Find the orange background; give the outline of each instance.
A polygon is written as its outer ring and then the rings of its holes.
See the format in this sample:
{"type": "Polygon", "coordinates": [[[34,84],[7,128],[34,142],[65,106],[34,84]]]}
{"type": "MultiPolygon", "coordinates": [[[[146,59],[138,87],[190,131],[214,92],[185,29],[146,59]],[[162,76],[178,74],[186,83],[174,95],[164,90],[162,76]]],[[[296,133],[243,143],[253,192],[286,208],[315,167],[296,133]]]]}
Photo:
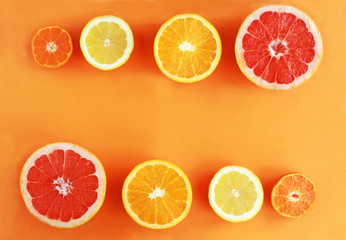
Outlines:
{"type": "Polygon", "coordinates": [[[346,27],[344,14],[346,3],[342,0],[266,1],[258,0],[190,1],[126,0],[74,1],[69,0],[49,1],[44,0],[18,1],[3,1],[0,11],[0,164],[0,239],[159,239],[253,239],[345,239],[346,214],[346,96],[345,45],[346,27]],[[311,79],[297,89],[283,92],[265,90],[256,86],[243,76],[236,63],[233,49],[238,28],[247,15],[257,8],[271,3],[284,3],[292,5],[306,12],[316,23],[321,32],[324,43],[324,54],[320,67],[311,79]],[[22,166],[31,153],[41,146],[57,141],[65,141],[79,144],[94,153],[102,162],[106,170],[108,183],[105,201],[99,212],[86,224],[74,229],[57,229],[44,224],[34,218],[26,209],[19,190],[19,177],[22,166]],[[193,204],[187,218],[174,228],[159,231],[142,228],[129,217],[122,206],[121,189],[124,179],[134,166],[143,161],[156,158],[170,161],[180,166],[190,179],[193,190],[193,204]],[[187,12],[197,13],[208,19],[220,33],[223,46],[221,61],[213,74],[203,81],[188,85],[177,83],[166,78],[159,70],[155,63],[152,49],[155,35],[161,24],[173,15],[187,12]],[[220,219],[209,206],[207,195],[209,182],[219,168],[232,164],[242,165],[254,171],[262,181],[265,193],[263,208],[255,218],[247,222],[235,224],[220,219]],[[127,20],[134,32],[135,48],[128,62],[117,70],[105,72],[94,68],[86,62],[79,49],[79,37],[83,27],[94,16],[112,14],[127,20]],[[293,220],[279,216],[272,208],[270,202],[270,190],[280,176],[291,171],[303,172],[315,182],[318,194],[314,207],[304,218],[293,220]],[[30,40],[37,30],[47,25],[61,25],[71,34],[75,50],[68,63],[57,69],[45,69],[36,64],[31,54],[30,40]]]}

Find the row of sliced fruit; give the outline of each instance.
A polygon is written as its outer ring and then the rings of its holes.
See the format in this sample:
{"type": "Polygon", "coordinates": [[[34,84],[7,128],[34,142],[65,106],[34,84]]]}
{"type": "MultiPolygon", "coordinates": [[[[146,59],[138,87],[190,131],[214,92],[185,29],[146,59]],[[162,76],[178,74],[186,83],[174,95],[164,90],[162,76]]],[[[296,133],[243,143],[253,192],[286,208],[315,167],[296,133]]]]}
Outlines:
{"type": "MultiPolygon", "coordinates": [[[[23,167],[20,179],[21,192],[25,203],[30,212],[40,220],[52,226],[66,228],[76,227],[90,220],[100,208],[104,200],[106,189],[106,176],[103,166],[96,156],[78,145],[67,143],[55,143],[44,146],[33,153],[28,159],[23,167]]],[[[174,164],[160,160],[150,160],[137,165],[129,174],[123,183],[122,198],[125,209],[132,219],[142,226],[154,229],[162,229],[174,226],[183,220],[188,213],[192,202],[192,189],[188,178],[182,170],[174,164]]],[[[212,208],[220,217],[228,221],[235,222],[247,221],[255,216],[261,209],[263,202],[263,190],[261,182],[255,174],[246,168],[238,166],[227,166],[218,171],[211,181],[209,188],[209,201],[212,208]]],[[[315,199],[315,187],[311,180],[299,173],[291,173],[282,177],[273,188],[271,196],[272,205],[277,212],[283,216],[291,218],[297,218],[303,216],[312,206],[315,199]]]]}
{"type": "MultiPolygon", "coordinates": [[[[256,84],[264,88],[281,90],[290,89],[299,85],[309,78],[317,68],[322,56],[322,40],[319,32],[314,22],[304,13],[294,7],[279,5],[269,5],[256,10],[247,17],[239,29],[235,44],[235,53],[237,62],[244,75],[256,84]]],[[[216,68],[221,57],[222,47],[220,36],[214,26],[204,18],[195,14],[182,14],[173,17],[164,23],[158,31],[154,43],[154,54],[157,65],[164,75],[173,80],[184,83],[196,82],[209,76],[216,68]]],[[[84,27],[80,39],[80,46],[84,56],[91,65],[102,70],[110,70],[119,67],[129,59],[134,46],[134,40],[132,32],[128,24],[123,20],[114,16],[101,16],[93,19],[84,27]]],[[[40,29],[32,40],[32,52],[37,63],[47,67],[57,67],[66,63],[72,53],[72,43],[70,35],[60,27],[54,26],[40,29]]]]}

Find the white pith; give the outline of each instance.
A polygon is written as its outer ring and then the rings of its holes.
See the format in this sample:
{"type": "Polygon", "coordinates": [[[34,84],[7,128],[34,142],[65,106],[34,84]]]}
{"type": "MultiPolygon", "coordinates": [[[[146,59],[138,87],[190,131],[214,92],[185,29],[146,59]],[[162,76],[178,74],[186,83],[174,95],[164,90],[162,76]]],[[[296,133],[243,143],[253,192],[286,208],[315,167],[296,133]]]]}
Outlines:
{"type": "MultiPolygon", "coordinates": [[[[74,144],[68,143],[53,143],[55,144],[50,144],[43,147],[34,152],[28,159],[25,164],[22,170],[20,182],[20,186],[23,198],[26,205],[30,212],[40,220],[50,225],[55,227],[66,228],[71,228],[76,227],[88,221],[91,217],[97,213],[103,202],[106,188],[106,178],[104,170],[102,165],[98,159],[92,154],[87,151],[81,147],[74,144]],[[83,216],[78,219],[72,219],[68,222],[64,222],[59,220],[51,219],[46,216],[42,215],[33,207],[32,202],[32,198],[30,194],[27,189],[27,176],[29,171],[31,167],[35,165],[35,162],[40,156],[48,154],[57,149],[68,150],[72,150],[77,153],[81,155],[81,157],[85,158],[91,161],[95,166],[96,172],[93,174],[98,177],[98,181],[99,187],[95,190],[97,193],[97,198],[94,204],[88,208],[87,212],[83,216]]],[[[56,184],[66,184],[67,182],[56,179],[56,184]]],[[[64,188],[59,188],[63,192],[59,193],[64,195],[64,188]]],[[[67,195],[67,188],[65,188],[66,192],[67,195]]],[[[68,185],[64,185],[65,187],[68,185]]]]}
{"type": "Polygon", "coordinates": [[[49,41],[46,45],[46,50],[50,53],[52,53],[56,51],[58,47],[57,46],[55,42],[53,41],[49,41]]]}
{"type": "Polygon", "coordinates": [[[300,193],[298,192],[293,191],[293,192],[290,193],[288,197],[289,201],[294,202],[295,202],[299,201],[300,197],[300,193]],[[295,197],[296,194],[298,197],[295,197]]]}
{"type": "Polygon", "coordinates": [[[110,38],[109,40],[108,38],[104,40],[104,47],[107,47],[111,45],[111,43],[110,38]]]}
{"type": "Polygon", "coordinates": [[[190,43],[186,41],[183,41],[183,43],[179,45],[179,49],[184,52],[187,51],[195,51],[195,46],[190,43]]]}
{"type": "MultiPolygon", "coordinates": [[[[92,65],[102,70],[111,70],[121,66],[127,61],[131,54],[134,46],[134,41],[132,32],[129,26],[125,21],[120,18],[113,16],[107,15],[109,16],[105,16],[97,17],[88,22],[84,28],[81,35],[80,42],[81,49],[83,54],[88,62],[92,65]],[[97,25],[102,22],[113,22],[119,25],[121,29],[123,29],[126,35],[127,46],[121,58],[117,59],[114,63],[110,64],[103,64],[99,63],[92,57],[89,55],[88,48],[85,41],[87,36],[91,29],[97,25]]],[[[112,43],[104,41],[104,47],[108,46],[112,43]]]]}
{"type": "Polygon", "coordinates": [[[246,77],[252,81],[259,86],[269,89],[282,90],[286,90],[298,86],[311,76],[317,68],[323,53],[322,39],[320,33],[317,28],[315,24],[306,14],[299,10],[293,7],[284,5],[270,5],[258,9],[252,13],[245,19],[240,28],[236,40],[235,47],[235,51],[237,62],[239,67],[246,77]],[[246,64],[244,57],[244,50],[242,46],[242,40],[246,33],[248,28],[254,20],[259,19],[261,14],[268,11],[274,11],[280,13],[285,12],[294,14],[298,18],[302,19],[305,23],[308,30],[313,34],[315,41],[315,48],[314,46],[315,54],[314,59],[308,64],[308,68],[307,72],[300,76],[296,78],[292,83],[286,84],[270,83],[266,81],[255,75],[253,69],[255,68],[250,69],[246,64]]]}
{"type": "Polygon", "coordinates": [[[232,189],[232,196],[236,198],[238,198],[240,195],[238,190],[236,189],[232,189]]]}
{"type": "Polygon", "coordinates": [[[149,198],[152,199],[154,199],[158,197],[163,197],[165,193],[165,190],[163,189],[161,189],[157,187],[153,192],[149,194],[149,198]]]}
{"type": "MultiPolygon", "coordinates": [[[[209,188],[209,200],[210,204],[215,212],[222,218],[228,221],[237,222],[249,220],[257,214],[261,208],[263,203],[263,189],[260,180],[249,170],[245,168],[237,166],[229,166],[223,168],[216,173],[211,182],[209,188]],[[220,206],[216,203],[215,198],[215,188],[218,183],[220,178],[225,174],[230,172],[237,172],[245,175],[254,183],[256,194],[257,192],[257,197],[252,209],[250,211],[238,216],[236,215],[225,213],[220,206]]],[[[230,197],[239,197],[239,193],[236,189],[232,189],[230,197]]]]}
{"type": "MultiPolygon", "coordinates": [[[[272,40],[268,47],[270,53],[272,57],[276,57],[277,59],[281,58],[279,57],[285,54],[281,53],[279,53],[277,54],[273,48],[273,47],[275,44],[279,44],[280,43],[286,47],[287,47],[287,43],[285,41],[277,40],[272,40]]],[[[287,52],[287,49],[284,50],[286,50],[285,53],[287,52]]]]}
{"type": "Polygon", "coordinates": [[[73,188],[71,183],[70,182],[68,178],[65,182],[64,178],[60,177],[57,178],[57,179],[53,181],[54,186],[55,184],[55,189],[58,190],[59,194],[63,194],[61,195],[65,196],[69,193],[70,193],[72,188],[73,188]]]}

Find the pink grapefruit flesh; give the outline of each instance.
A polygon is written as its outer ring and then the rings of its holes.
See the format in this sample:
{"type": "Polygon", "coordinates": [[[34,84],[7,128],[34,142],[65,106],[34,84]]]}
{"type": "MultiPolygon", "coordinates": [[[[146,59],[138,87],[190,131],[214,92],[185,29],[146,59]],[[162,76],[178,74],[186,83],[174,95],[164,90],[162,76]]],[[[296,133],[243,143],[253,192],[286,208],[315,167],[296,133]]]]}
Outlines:
{"type": "Polygon", "coordinates": [[[106,181],[103,167],[96,157],[82,148],[76,145],[67,143],[57,143],[48,145],[36,151],[27,161],[23,168],[21,179],[21,189],[24,200],[30,212],[44,222],[57,227],[74,227],[82,224],[87,221],[97,212],[103,201],[106,181]]]}
{"type": "Polygon", "coordinates": [[[272,5],[260,8],[248,16],[240,28],[236,41],[235,50],[238,64],[243,73],[252,81],[259,86],[269,89],[289,89],[299,85],[311,76],[318,66],[322,55],[322,40],[319,32],[315,24],[307,15],[293,7],[277,5],[272,5]]]}

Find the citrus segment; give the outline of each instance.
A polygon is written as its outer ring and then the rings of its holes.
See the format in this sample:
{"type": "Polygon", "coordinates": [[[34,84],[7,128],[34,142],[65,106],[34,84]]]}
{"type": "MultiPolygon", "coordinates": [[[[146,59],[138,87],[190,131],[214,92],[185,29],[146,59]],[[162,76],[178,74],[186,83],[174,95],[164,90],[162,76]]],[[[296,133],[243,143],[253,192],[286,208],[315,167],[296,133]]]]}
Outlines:
{"type": "Polygon", "coordinates": [[[154,44],[154,53],[157,65],[166,76],[176,81],[186,83],[198,81],[204,79],[212,73],[216,67],[221,57],[221,41],[217,31],[207,20],[200,16],[195,14],[181,14],[172,18],[162,25],[156,36],[154,44]]]}
{"type": "Polygon", "coordinates": [[[245,168],[237,166],[229,166],[223,168],[216,173],[210,184],[209,191],[209,201],[212,208],[220,217],[228,221],[237,222],[249,220],[257,214],[261,207],[263,202],[263,189],[260,180],[252,172],[245,168]]]}
{"type": "Polygon", "coordinates": [[[315,187],[311,180],[302,174],[298,173],[291,173],[283,176],[273,188],[271,198],[273,207],[277,212],[283,216],[291,218],[295,218],[300,217],[304,215],[309,211],[313,204],[315,199],[316,192],[315,187]]]}
{"type": "Polygon", "coordinates": [[[270,89],[289,89],[299,85],[309,78],[317,68],[322,56],[322,40],[319,32],[313,21],[304,13],[290,6],[271,5],[260,8],[248,16],[240,28],[236,41],[235,48],[236,58],[239,66],[243,73],[252,81],[259,86],[270,89]]]}
{"type": "Polygon", "coordinates": [[[34,36],[32,40],[32,52],[35,60],[39,65],[50,68],[55,68],[60,66],[66,63],[69,59],[71,55],[73,50],[71,37],[67,31],[60,27],[56,26],[51,26],[40,29],[34,36]]]}
{"type": "Polygon", "coordinates": [[[110,70],[119,67],[127,61],[133,49],[134,43],[132,32],[128,24],[123,20],[114,16],[101,16],[93,19],[85,26],[82,32],[80,40],[81,49],[86,60],[95,67],[104,70],[110,70]]]}
{"type": "Polygon", "coordinates": [[[157,229],[161,229],[171,227],[177,224],[184,219],[190,209],[192,198],[192,193],[191,186],[187,177],[177,166],[167,162],[159,160],[152,160],[140,164],[131,171],[124,183],[122,195],[124,205],[127,212],[136,222],[145,227],[157,229]]]}
{"type": "Polygon", "coordinates": [[[101,206],[105,195],[106,181],[105,174],[102,165],[96,157],[77,145],[66,143],[54,143],[46,146],[36,151],[26,162],[23,168],[21,176],[21,191],[26,205],[31,213],[37,217],[42,221],[56,227],[64,227],[69,228],[78,226],[89,220],[98,210],[101,206]]]}

